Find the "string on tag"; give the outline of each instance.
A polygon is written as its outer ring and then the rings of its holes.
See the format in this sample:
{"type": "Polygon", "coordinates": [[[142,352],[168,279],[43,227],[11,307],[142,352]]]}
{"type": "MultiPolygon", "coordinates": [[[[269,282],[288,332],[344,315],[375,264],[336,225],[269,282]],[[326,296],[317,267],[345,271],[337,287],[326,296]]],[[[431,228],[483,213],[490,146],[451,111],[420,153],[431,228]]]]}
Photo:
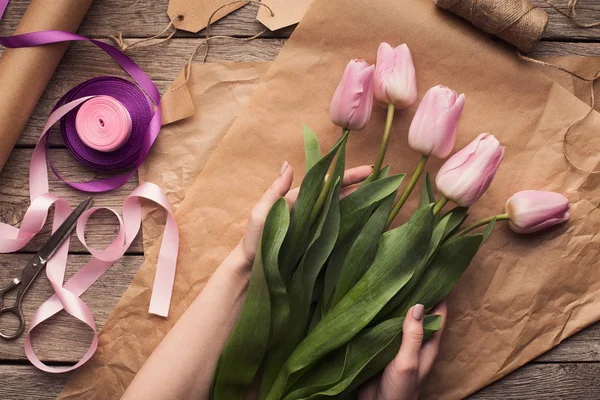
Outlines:
{"type": "Polygon", "coordinates": [[[159,33],[153,36],[146,38],[141,39],[127,45],[124,41],[122,32],[120,32],[116,35],[110,35],[109,38],[118,46],[121,51],[125,52],[130,49],[138,46],[141,44],[154,40],[154,42],[143,47],[151,46],[156,45],[167,42],[169,40],[174,36],[177,31],[173,26],[176,19],[182,20],[183,16],[181,15],[177,15],[171,19],[168,25],[159,33]],[[170,28],[173,28],[172,32],[167,36],[163,38],[161,36],[165,34],[170,28]]]}
{"type": "Polygon", "coordinates": [[[258,38],[268,31],[268,27],[264,29],[256,35],[246,38],[242,38],[226,35],[219,35],[211,36],[210,31],[213,23],[213,19],[220,10],[231,5],[239,3],[246,3],[245,5],[252,3],[256,4],[260,7],[264,7],[269,10],[272,18],[275,14],[274,11],[267,5],[256,0],[236,0],[223,5],[213,11],[209,18],[205,31],[205,38],[194,50],[190,56],[187,63],[184,68],[184,82],[170,90],[177,91],[188,83],[190,76],[192,63],[199,49],[204,45],[205,51],[201,63],[205,63],[209,54],[209,44],[210,40],[219,39],[231,39],[243,41],[250,41],[258,38]]]}
{"type": "Polygon", "coordinates": [[[595,84],[600,78],[600,67],[590,79],[560,66],[532,58],[525,55],[518,51],[518,55],[521,59],[534,64],[549,67],[566,73],[582,81],[590,83],[590,109],[585,115],[571,123],[565,132],[563,137],[563,141],[562,145],[563,149],[563,155],[570,166],[581,172],[592,174],[596,174],[600,173],[600,169],[589,170],[579,166],[573,160],[569,154],[568,149],[568,143],[569,135],[574,127],[584,121],[592,114],[595,109],[595,84]]]}

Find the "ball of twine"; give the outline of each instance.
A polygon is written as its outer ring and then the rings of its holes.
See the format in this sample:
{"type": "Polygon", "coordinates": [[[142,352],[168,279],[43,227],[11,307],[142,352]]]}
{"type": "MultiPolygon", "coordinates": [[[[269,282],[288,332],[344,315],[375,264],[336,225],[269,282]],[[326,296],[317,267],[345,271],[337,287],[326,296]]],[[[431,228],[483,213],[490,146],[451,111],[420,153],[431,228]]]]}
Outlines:
{"type": "Polygon", "coordinates": [[[540,40],[548,21],[548,16],[545,11],[535,6],[528,0],[433,0],[436,5],[452,12],[471,22],[475,26],[508,42],[525,52],[530,51],[536,43],[540,40]]]}

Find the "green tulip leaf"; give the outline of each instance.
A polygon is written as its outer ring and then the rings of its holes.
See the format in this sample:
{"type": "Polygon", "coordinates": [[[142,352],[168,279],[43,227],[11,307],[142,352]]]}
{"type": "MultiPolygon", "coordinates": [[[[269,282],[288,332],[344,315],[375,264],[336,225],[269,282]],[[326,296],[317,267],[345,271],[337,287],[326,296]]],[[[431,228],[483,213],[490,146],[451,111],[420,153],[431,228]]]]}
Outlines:
{"type": "Polygon", "coordinates": [[[345,146],[349,134],[346,131],[327,154],[322,158],[308,171],[301,184],[296,202],[291,211],[290,224],[287,234],[282,247],[280,262],[280,268],[282,276],[285,282],[288,282],[297,266],[307,247],[310,242],[309,231],[312,225],[310,218],[315,204],[321,193],[324,183],[325,177],[334,158],[340,148],[345,146]]]}
{"type": "MultiPolygon", "coordinates": [[[[212,399],[216,400],[225,399],[241,399],[243,395],[252,382],[260,366],[269,344],[271,329],[271,300],[272,290],[277,284],[272,285],[270,292],[269,284],[275,275],[279,275],[278,261],[279,252],[289,224],[289,211],[285,199],[281,198],[272,207],[266,219],[259,247],[254,262],[246,298],[238,321],[221,355],[214,380],[212,391],[212,399]]],[[[285,312],[280,312],[274,321],[275,325],[280,324],[285,312]]],[[[285,296],[285,286],[282,291],[277,296],[285,296]]],[[[281,300],[274,304],[279,307],[281,300]]]]}
{"type": "Polygon", "coordinates": [[[285,336],[281,343],[268,353],[262,377],[259,397],[264,398],[268,392],[280,369],[286,359],[305,335],[311,318],[311,306],[313,302],[313,295],[318,277],[336,243],[339,227],[340,214],[339,207],[339,195],[341,187],[341,178],[344,168],[344,152],[342,147],[333,175],[336,180],[329,193],[324,207],[324,211],[320,216],[316,226],[311,234],[312,240],[298,267],[292,277],[288,290],[290,302],[290,316],[288,325],[284,328],[285,336]]]}
{"type": "Polygon", "coordinates": [[[319,142],[317,136],[313,130],[306,125],[303,125],[303,134],[305,149],[306,169],[306,173],[322,158],[319,142]]]}
{"type": "MultiPolygon", "coordinates": [[[[383,351],[389,347],[394,349],[394,355],[397,354],[400,345],[401,335],[404,318],[395,318],[382,322],[374,327],[365,329],[349,342],[348,346],[336,350],[321,363],[316,365],[294,385],[289,394],[283,398],[287,400],[307,400],[327,396],[327,397],[336,396],[346,390],[369,363],[383,351]]],[[[437,315],[426,315],[424,319],[424,340],[429,339],[441,326],[441,317],[437,315]]]]}
{"type": "Polygon", "coordinates": [[[456,207],[450,211],[447,215],[450,215],[450,219],[447,224],[445,233],[444,234],[444,240],[452,234],[459,230],[462,225],[466,219],[468,215],[468,208],[464,207],[456,207]]]}
{"type": "MultiPolygon", "coordinates": [[[[389,174],[389,170],[390,172],[391,165],[387,165],[387,166],[381,168],[378,178],[379,179],[386,178],[389,174]]],[[[374,175],[370,174],[361,185],[361,187],[366,185],[374,181],[374,175]]]]}
{"type": "Polygon", "coordinates": [[[379,240],[385,229],[387,224],[387,219],[394,203],[396,192],[394,192],[385,199],[372,215],[358,236],[353,242],[347,255],[344,261],[340,276],[329,308],[336,304],[361,278],[372,263],[376,253],[379,240]]]}
{"type": "Polygon", "coordinates": [[[428,248],[433,230],[433,220],[432,205],[418,210],[406,224],[385,233],[381,238],[373,264],[358,282],[321,320],[296,348],[285,362],[273,384],[266,398],[270,400],[279,399],[292,384],[312,365],[328,353],[343,345],[369,324],[390,299],[409,281],[428,248]]]}
{"type": "Polygon", "coordinates": [[[430,243],[425,255],[415,270],[413,275],[405,286],[384,307],[374,321],[381,321],[390,313],[396,309],[406,298],[414,288],[418,285],[421,278],[434,258],[445,236],[444,235],[447,229],[448,224],[451,219],[451,215],[446,215],[436,226],[431,237],[430,243]]]}

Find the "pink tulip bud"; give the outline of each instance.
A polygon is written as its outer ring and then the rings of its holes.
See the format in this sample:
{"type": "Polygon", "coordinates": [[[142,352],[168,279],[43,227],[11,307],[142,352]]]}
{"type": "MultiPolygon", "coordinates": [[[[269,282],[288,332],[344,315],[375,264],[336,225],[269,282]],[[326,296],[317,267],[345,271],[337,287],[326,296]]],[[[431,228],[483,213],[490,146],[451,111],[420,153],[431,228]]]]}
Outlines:
{"type": "Polygon", "coordinates": [[[483,194],[489,186],[503,158],[504,148],[493,135],[484,132],[464,148],[447,160],[440,170],[436,178],[436,184],[439,191],[446,197],[460,206],[467,207],[475,203],[483,194]]]}
{"type": "Polygon", "coordinates": [[[378,51],[375,72],[374,97],[384,105],[393,104],[398,108],[404,108],[408,107],[414,103],[417,97],[417,91],[414,65],[410,50],[405,43],[393,49],[389,44],[384,42],[380,44],[378,51]]]}
{"type": "Polygon", "coordinates": [[[457,127],[465,101],[464,93],[457,97],[456,92],[446,87],[437,85],[428,90],[421,102],[414,117],[409,130],[408,138],[409,146],[424,155],[431,156],[441,159],[446,158],[452,151],[455,146],[457,127]]]}
{"type": "Polygon", "coordinates": [[[374,66],[370,65],[365,60],[351,60],[346,67],[340,82],[335,92],[330,105],[330,116],[334,124],[346,129],[353,130],[359,130],[363,129],[369,120],[372,112],[373,92],[373,84],[374,66]]]}
{"type": "Polygon", "coordinates": [[[569,202],[567,198],[561,194],[552,192],[529,190],[525,190],[514,194],[506,203],[505,209],[509,217],[509,223],[510,227],[514,232],[521,233],[530,233],[539,231],[551,226],[561,223],[569,219],[569,202]]]}

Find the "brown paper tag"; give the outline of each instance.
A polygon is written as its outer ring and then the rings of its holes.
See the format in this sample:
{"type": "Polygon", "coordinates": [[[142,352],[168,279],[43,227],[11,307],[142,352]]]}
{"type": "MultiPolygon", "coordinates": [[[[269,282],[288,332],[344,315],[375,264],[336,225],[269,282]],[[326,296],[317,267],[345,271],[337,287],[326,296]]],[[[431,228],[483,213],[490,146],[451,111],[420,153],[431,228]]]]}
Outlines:
{"type": "Polygon", "coordinates": [[[210,16],[217,10],[222,7],[212,18],[212,22],[216,21],[247,4],[243,2],[227,5],[233,0],[170,0],[167,12],[170,18],[174,20],[174,24],[175,28],[195,33],[201,30],[207,26],[210,16]]]}
{"type": "Polygon", "coordinates": [[[266,7],[260,7],[257,16],[257,20],[261,22],[265,26],[272,31],[296,24],[301,20],[312,1],[313,0],[297,0],[293,1],[285,0],[261,0],[261,3],[271,8],[273,15],[271,15],[271,11],[266,7]]]}
{"type": "Polygon", "coordinates": [[[184,68],[165,93],[161,99],[162,121],[162,126],[193,116],[195,111],[194,107],[194,103],[191,96],[187,82],[185,82],[185,68],[184,68]]]}

